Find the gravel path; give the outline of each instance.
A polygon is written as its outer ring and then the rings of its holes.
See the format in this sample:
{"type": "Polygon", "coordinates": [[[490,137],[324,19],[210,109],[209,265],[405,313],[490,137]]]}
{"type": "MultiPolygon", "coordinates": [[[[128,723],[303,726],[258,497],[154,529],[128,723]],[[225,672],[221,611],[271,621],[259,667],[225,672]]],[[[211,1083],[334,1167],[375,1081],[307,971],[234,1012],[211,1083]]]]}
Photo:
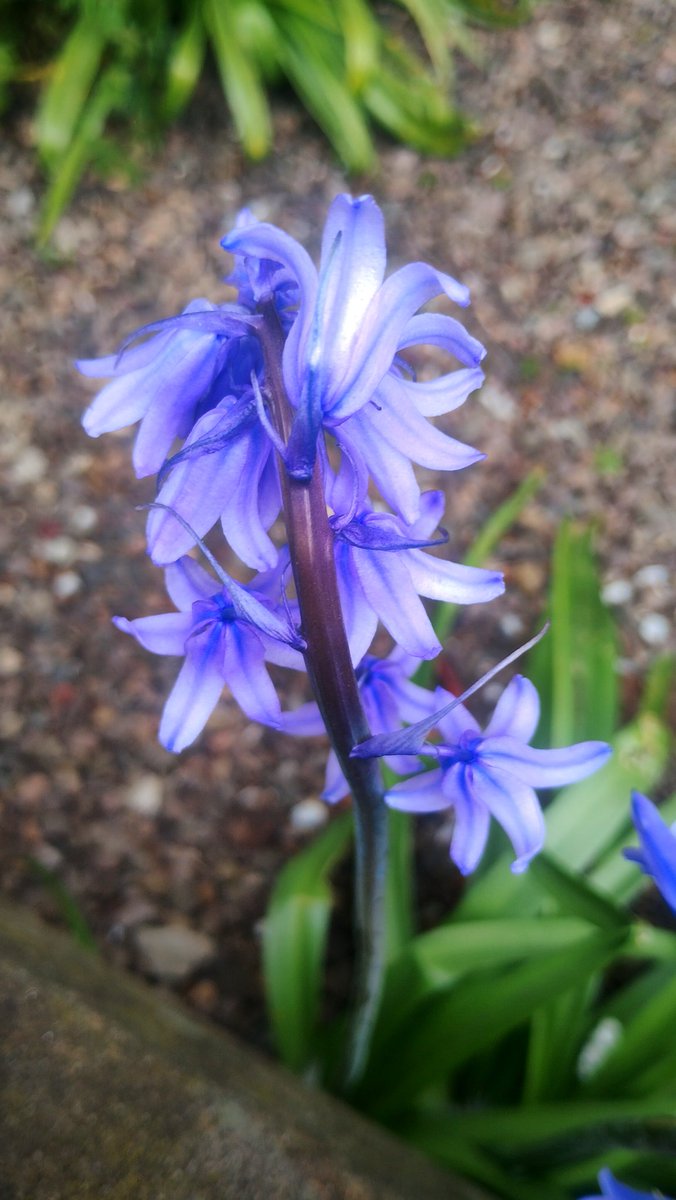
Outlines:
{"type": "MultiPolygon", "coordinates": [[[[162,579],[144,557],[143,517],[133,509],[150,491],[132,479],[127,434],[89,442],[78,425],[88,391],[69,366],[73,356],[108,352],[128,331],[203,294],[219,300],[225,261],[217,241],[244,202],[316,250],[326,206],[347,183],[306,117],[280,102],[276,116],[278,155],[264,165],[248,166],[218,121],[219,104],[207,88],[201,105],[146,166],[142,184],[132,191],[123,181],[86,185],[56,231],[54,255],[42,260],[31,249],[40,184],[28,147],[28,125],[20,119],[0,151],[0,355],[0,407],[5,519],[1,535],[0,729],[6,746],[0,805],[0,887],[54,918],[57,906],[29,859],[59,874],[111,956],[179,987],[201,1008],[256,1040],[264,1036],[256,934],[274,871],[327,815],[317,800],[325,754],[318,742],[292,744],[247,723],[233,705],[222,703],[197,747],[176,760],[156,743],[158,715],[176,666],[152,657],[111,627],[110,614],[141,615],[166,608],[162,579]]],[[[537,463],[547,470],[543,490],[499,551],[509,584],[508,597],[463,620],[451,657],[455,670],[467,680],[530,629],[542,601],[552,537],[564,514],[595,523],[607,599],[618,609],[629,698],[654,655],[674,643],[676,450],[673,249],[676,190],[676,43],[669,0],[563,1],[543,4],[527,28],[482,36],[486,67],[460,66],[461,100],[482,125],[477,142],[456,162],[424,160],[409,150],[383,143],[380,175],[353,183],[353,190],[372,190],[385,209],[392,265],[420,257],[459,275],[473,290],[471,326],[489,345],[488,383],[446,427],[489,453],[489,462],[453,478],[448,492],[453,558],[463,551],[489,513],[537,463]]],[[[431,913],[447,902],[455,885],[432,825],[421,834],[421,860],[431,913]]]]}

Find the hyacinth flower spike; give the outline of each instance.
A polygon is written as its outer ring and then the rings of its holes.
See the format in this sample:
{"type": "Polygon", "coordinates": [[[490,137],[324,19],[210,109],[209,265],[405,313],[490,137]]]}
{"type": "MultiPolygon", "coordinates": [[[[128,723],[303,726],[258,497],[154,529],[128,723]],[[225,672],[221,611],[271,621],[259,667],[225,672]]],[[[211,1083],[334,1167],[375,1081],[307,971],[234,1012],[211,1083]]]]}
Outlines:
{"type": "MultiPolygon", "coordinates": [[[[424,744],[424,738],[429,729],[429,720],[423,723],[423,736],[415,725],[398,737],[398,747],[424,753],[438,760],[437,768],[396,785],[386,793],[385,800],[391,807],[418,814],[453,809],[456,821],[449,853],[463,875],[474,871],[485,849],[491,817],[495,818],[509,836],[517,856],[511,870],[519,874],[544,845],[545,831],[544,820],[535,788],[554,788],[575,782],[596,771],[607,759],[612,749],[603,742],[587,742],[556,750],[538,750],[528,745],[535,732],[539,717],[539,697],[531,682],[517,674],[503,692],[485,731],[463,705],[454,701],[439,710],[435,722],[441,736],[440,743],[424,744]]],[[[390,739],[388,734],[372,738],[366,747],[355,747],[355,754],[388,752],[390,739]]],[[[438,703],[451,697],[441,688],[436,693],[438,703]]]]}
{"type": "Polygon", "coordinates": [[[624,856],[629,860],[637,863],[644,873],[652,877],[658,889],[674,913],[676,913],[676,823],[670,827],[666,825],[657,808],[647,797],[634,790],[632,794],[632,818],[639,837],[640,848],[624,850],[624,856]]]}
{"type": "Polygon", "coordinates": [[[599,1184],[601,1188],[601,1194],[586,1197],[582,1200],[671,1200],[661,1192],[655,1191],[648,1192],[638,1191],[618,1181],[607,1167],[599,1173],[599,1184]]]}

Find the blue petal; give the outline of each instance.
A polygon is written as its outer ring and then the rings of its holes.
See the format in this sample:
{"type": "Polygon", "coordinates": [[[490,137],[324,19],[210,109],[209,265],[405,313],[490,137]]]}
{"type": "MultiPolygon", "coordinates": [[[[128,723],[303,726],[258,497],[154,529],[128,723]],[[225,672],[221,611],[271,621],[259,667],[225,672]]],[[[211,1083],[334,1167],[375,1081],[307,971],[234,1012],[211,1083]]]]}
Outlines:
{"type": "Polygon", "coordinates": [[[182,656],[185,652],[185,646],[192,629],[193,621],[191,612],[177,612],[128,620],[122,617],[113,617],[113,622],[118,629],[133,636],[146,649],[157,654],[182,656]]]}
{"type": "Polygon", "coordinates": [[[419,413],[426,417],[433,417],[449,413],[460,407],[466,400],[470,394],[482,386],[485,377],[480,368],[461,368],[432,380],[419,382],[401,378],[397,381],[399,389],[407,403],[414,405],[419,413]]]}
{"type": "Polygon", "coordinates": [[[405,551],[395,554],[373,552],[354,548],[352,552],[354,567],[367,600],[397,643],[409,653],[424,659],[436,657],[441,647],[424,607],[411,580],[406,561],[409,555],[423,552],[419,551],[405,551]]]}
{"type": "Polygon", "coordinates": [[[442,791],[442,770],[435,769],[396,784],[392,788],[385,792],[384,799],[390,807],[403,811],[415,813],[424,813],[441,811],[449,807],[449,801],[442,791]]]}
{"type": "Polygon", "coordinates": [[[222,668],[223,676],[237,702],[248,717],[252,720],[279,728],[280,705],[278,697],[264,663],[264,646],[252,630],[233,622],[226,627],[223,642],[223,659],[222,668]]]}
{"type": "Polygon", "coordinates": [[[639,836],[641,851],[625,851],[625,856],[639,862],[643,870],[653,878],[658,888],[673,911],[676,912],[676,833],[668,827],[661,817],[657,808],[648,798],[637,792],[632,792],[632,817],[639,836]]]}
{"type": "Polygon", "coordinates": [[[345,359],[359,330],[369,305],[382,283],[386,264],[384,224],[381,210],[370,195],[354,199],[347,195],[338,195],[331,204],[323,232],[320,277],[328,271],[330,275],[330,285],[325,306],[326,319],[323,331],[323,355],[328,377],[344,373],[345,359]],[[339,236],[338,251],[332,251],[339,236]]]}
{"type": "Polygon", "coordinates": [[[444,773],[443,784],[443,792],[448,801],[452,803],[454,814],[454,825],[450,849],[451,858],[463,875],[471,874],[476,868],[484,852],[490,828],[490,814],[486,806],[474,795],[469,791],[467,784],[467,767],[463,764],[457,763],[444,773]]]}
{"type": "Polygon", "coordinates": [[[169,595],[176,607],[185,612],[191,612],[193,603],[208,600],[219,591],[219,585],[207,571],[195,560],[189,557],[183,557],[169,566],[165,571],[165,585],[169,595]]]}
{"type": "Polygon", "coordinates": [[[341,768],[335,752],[331,749],[327,761],[324,785],[321,798],[328,803],[334,804],[347,796],[350,790],[341,768]]]}
{"type": "Polygon", "coordinates": [[[504,690],[497,703],[493,714],[485,730],[485,737],[506,736],[528,744],[535,733],[540,715],[540,700],[536,689],[530,681],[517,673],[504,690]]]}
{"type": "MultiPolygon", "coordinates": [[[[458,744],[463,734],[470,732],[481,737],[481,729],[477,721],[463,704],[458,704],[438,720],[438,725],[444,744],[454,746],[458,744]]],[[[454,696],[443,688],[437,688],[434,697],[434,708],[441,710],[454,701],[454,696]]]]}
{"type": "Polygon", "coordinates": [[[441,348],[454,356],[467,367],[477,367],[484,358],[486,353],[485,349],[479,341],[471,336],[460,322],[446,315],[434,313],[422,313],[411,317],[402,332],[397,349],[403,350],[414,345],[431,345],[441,348]]]}
{"type": "Polygon", "coordinates": [[[517,857],[511,868],[514,873],[519,873],[526,869],[530,860],[543,848],[545,837],[545,821],[534,789],[510,772],[492,766],[484,768],[483,761],[480,766],[475,764],[472,769],[472,778],[468,785],[473,796],[486,807],[503,828],[512,843],[517,857]]]}
{"type": "Polygon", "coordinates": [[[466,604],[487,602],[505,591],[504,578],[500,573],[455,563],[426,554],[420,550],[409,550],[404,553],[407,568],[417,592],[429,598],[446,602],[466,604]]]}
{"type": "Polygon", "coordinates": [[[217,703],[223,688],[221,631],[219,626],[214,625],[203,635],[193,638],[188,642],[186,659],[164,707],[159,733],[160,742],[169,750],[177,753],[192,743],[202,730],[217,703]]]}
{"type": "Polygon", "coordinates": [[[481,758],[492,770],[494,766],[516,774],[524,782],[536,788],[548,788],[564,786],[587,777],[602,766],[612,754],[612,749],[608,744],[598,741],[589,741],[558,749],[534,749],[511,737],[487,737],[482,741],[480,749],[481,758]]]}

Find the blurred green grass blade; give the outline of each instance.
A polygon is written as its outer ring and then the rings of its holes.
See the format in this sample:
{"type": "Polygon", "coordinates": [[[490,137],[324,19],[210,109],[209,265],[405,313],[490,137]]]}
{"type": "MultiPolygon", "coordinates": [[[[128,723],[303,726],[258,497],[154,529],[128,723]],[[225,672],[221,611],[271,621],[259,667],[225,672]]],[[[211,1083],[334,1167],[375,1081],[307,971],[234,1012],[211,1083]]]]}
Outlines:
{"type": "Polygon", "coordinates": [[[284,39],[280,49],[280,60],[293,87],[326,135],[346,168],[355,172],[367,171],[375,164],[374,148],[360,106],[336,73],[341,68],[330,56],[321,34],[307,22],[286,16],[282,25],[284,39]]]}
{"type": "Polygon", "coordinates": [[[444,0],[399,0],[400,5],[409,12],[417,27],[440,83],[447,82],[451,71],[448,30],[450,7],[444,0]]]}
{"type": "MultiPolygon", "coordinates": [[[[586,1084],[585,1091],[588,1095],[600,1095],[641,1094],[641,1075],[654,1064],[658,1064],[667,1056],[672,1059],[676,1068],[676,1049],[673,1038],[676,1015],[676,969],[673,969],[671,979],[665,982],[656,994],[646,999],[641,1007],[624,1026],[622,1035],[586,1084]]],[[[672,1080],[676,1089],[676,1075],[672,1066],[672,1080]]]]}
{"type": "Polygon", "coordinates": [[[223,88],[232,113],[234,124],[246,153],[253,159],[260,159],[270,150],[272,134],[269,109],[260,77],[252,59],[235,37],[236,23],[220,0],[204,0],[204,16],[220,75],[223,88]]]}
{"type": "Polygon", "coordinates": [[[97,149],[110,113],[121,106],[130,81],[126,72],[115,66],[110,66],[100,78],[93,91],[74,136],[65,154],[52,173],[41,209],[37,239],[40,246],[45,245],[62,213],[67,206],[88,162],[97,149]]]}
{"type": "Polygon", "coordinates": [[[175,40],[168,57],[166,71],[166,85],[162,108],[164,120],[171,121],[183,110],[193,93],[202,71],[206,46],[206,33],[199,5],[194,4],[181,31],[175,40]]]}
{"type": "Polygon", "coordinates": [[[377,72],[379,67],[381,34],[378,24],[363,0],[337,0],[335,11],[344,41],[345,53],[346,82],[351,91],[359,92],[369,78],[377,72]]]}
{"type": "Polygon", "coordinates": [[[459,7],[465,11],[472,20],[488,26],[503,28],[509,28],[521,23],[526,20],[533,10],[534,0],[453,0],[459,7]]]}
{"type": "Polygon", "coordinates": [[[528,1019],[535,1010],[571,985],[602,969],[621,947],[625,935],[614,931],[597,931],[563,954],[557,953],[533,959],[500,974],[499,987],[488,974],[463,981],[446,993],[435,995],[412,1014],[410,1019],[374,1055],[357,1098],[371,1113],[386,1117],[400,1109],[409,1108],[416,1097],[434,1084],[443,1084],[449,1073],[474,1055],[486,1050],[512,1029],[528,1019]]]}
{"type": "Polygon", "coordinates": [[[600,598],[600,581],[592,548],[592,536],[589,530],[578,531],[567,520],[561,526],[554,545],[548,617],[552,621],[548,637],[533,650],[527,661],[526,673],[538,689],[542,702],[542,715],[536,745],[559,746],[592,737],[607,741],[616,728],[618,711],[617,638],[613,617],[600,598]]]}
{"type": "Polygon", "coordinates": [[[614,1126],[621,1131],[622,1127],[654,1118],[669,1118],[676,1115],[676,1106],[666,1098],[649,1097],[634,1100],[579,1100],[550,1104],[524,1105],[517,1108],[491,1108],[478,1112],[454,1112],[448,1119],[449,1125],[453,1119],[455,1136],[494,1149],[499,1153],[521,1152],[556,1139],[574,1136],[596,1128],[611,1140],[614,1126]]]}
{"type": "Polygon", "coordinates": [[[651,666],[643,691],[639,708],[639,714],[650,713],[662,720],[666,719],[676,676],[676,656],[669,654],[662,654],[651,666]]]}
{"type": "Polygon", "coordinates": [[[632,789],[649,793],[659,780],[666,766],[670,744],[670,735],[665,725],[654,715],[647,713],[635,720],[612,739],[614,755],[596,774],[559,792],[547,809],[547,848],[573,871],[584,870],[596,862],[630,827],[630,793],[632,789]]]}
{"type": "MultiPolygon", "coordinates": [[[[478,1184],[491,1189],[494,1194],[506,1200],[543,1200],[542,1187],[537,1183],[531,1184],[521,1178],[517,1179],[495,1162],[489,1153],[455,1130],[456,1112],[438,1114],[426,1111],[409,1116],[395,1125],[397,1133],[430,1157],[435,1158],[448,1168],[472,1179],[478,1184]]],[[[569,1192],[548,1188],[545,1200],[569,1200],[569,1192]]]]}
{"type": "Polygon", "coordinates": [[[40,101],[35,120],[35,136],[38,152],[45,164],[54,169],[73,144],[76,129],[99,68],[106,42],[105,35],[96,23],[83,17],[78,22],[68,37],[58,58],[53,66],[51,77],[40,101]]]}
{"type": "Polygon", "coordinates": [[[542,853],[534,859],[529,868],[537,885],[554,899],[562,912],[571,917],[577,917],[601,928],[616,929],[625,927],[629,921],[629,916],[609,899],[597,893],[585,880],[569,871],[548,854],[542,853]]]}
{"type": "Polygon", "coordinates": [[[283,868],[273,889],[263,928],[263,961],[267,1003],[278,1049],[285,1063],[294,1070],[301,1070],[311,1061],[320,1000],[322,967],[333,900],[328,878],[333,867],[347,850],[352,832],[352,816],[348,813],[332,821],[321,835],[283,868]]]}
{"type": "Polygon", "coordinates": [[[90,927],[82,910],[70,891],[66,887],[55,872],[47,868],[35,858],[29,857],[27,861],[31,871],[45,888],[52,896],[56,903],[64,923],[77,943],[85,949],[98,954],[98,946],[90,927]]]}
{"type": "Polygon", "coordinates": [[[523,1103],[530,1104],[557,1100],[565,1097],[574,1081],[578,1050],[587,1020],[586,1002],[592,988],[588,985],[583,988],[576,986],[565,991],[548,1004],[535,1011],[531,1019],[523,1092],[523,1103]]]}
{"type": "Polygon", "coordinates": [[[370,79],[363,89],[362,98],[367,111],[390,135],[410,145],[422,153],[443,157],[456,154],[467,142],[469,124],[461,114],[450,107],[438,90],[433,91],[426,80],[403,73],[399,77],[389,65],[370,79]]]}

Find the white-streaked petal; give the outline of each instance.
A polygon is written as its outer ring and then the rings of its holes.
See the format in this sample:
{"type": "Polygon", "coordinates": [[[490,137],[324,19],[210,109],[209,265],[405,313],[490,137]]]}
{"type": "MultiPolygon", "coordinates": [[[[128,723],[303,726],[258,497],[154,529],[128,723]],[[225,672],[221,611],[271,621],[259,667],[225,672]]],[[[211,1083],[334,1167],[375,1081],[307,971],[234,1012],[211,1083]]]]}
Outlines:
{"type": "Polygon", "coordinates": [[[407,569],[406,556],[408,552],[372,551],[353,548],[352,553],[354,567],[368,601],[395,641],[409,653],[424,659],[436,657],[441,648],[428,616],[407,569]]]}
{"type": "Polygon", "coordinates": [[[504,579],[501,573],[454,563],[428,554],[421,550],[412,549],[401,552],[418,593],[432,599],[448,602],[466,604],[487,602],[505,591],[504,579]]]}
{"type": "Polygon", "coordinates": [[[398,810],[416,813],[436,812],[449,808],[449,802],[442,789],[442,770],[437,768],[396,784],[385,793],[384,799],[389,806],[398,810]]]}
{"type": "Polygon", "coordinates": [[[275,727],[279,726],[280,706],[278,697],[264,663],[264,648],[261,641],[252,629],[244,627],[240,622],[232,622],[225,627],[223,642],[223,659],[222,666],[223,676],[234,698],[250,719],[275,727]]]}
{"type": "Polygon", "coordinates": [[[536,853],[541,850],[545,839],[545,823],[538,799],[532,787],[510,772],[492,766],[489,768],[475,764],[472,768],[471,783],[468,776],[468,788],[477,800],[485,805],[507,834],[512,844],[517,857],[511,868],[514,873],[522,872],[536,853]]]}
{"type": "Polygon", "coordinates": [[[454,825],[450,849],[451,858],[463,875],[471,874],[476,868],[484,852],[490,827],[490,814],[487,808],[476,796],[472,795],[467,785],[467,769],[465,764],[457,763],[444,773],[443,784],[443,791],[448,801],[452,804],[454,813],[454,825]]]}
{"type": "Polygon", "coordinates": [[[461,323],[447,315],[435,313],[421,313],[411,317],[402,332],[397,349],[402,350],[414,345],[430,345],[438,347],[451,354],[467,367],[477,367],[485,356],[486,352],[482,344],[470,335],[461,323]]]}
{"type": "Polygon", "coordinates": [[[486,738],[482,743],[480,753],[483,761],[513,773],[526,783],[536,788],[548,788],[564,786],[585,778],[601,767],[611,755],[612,749],[608,744],[598,741],[589,741],[558,749],[535,749],[512,738],[503,736],[486,738]]]}

